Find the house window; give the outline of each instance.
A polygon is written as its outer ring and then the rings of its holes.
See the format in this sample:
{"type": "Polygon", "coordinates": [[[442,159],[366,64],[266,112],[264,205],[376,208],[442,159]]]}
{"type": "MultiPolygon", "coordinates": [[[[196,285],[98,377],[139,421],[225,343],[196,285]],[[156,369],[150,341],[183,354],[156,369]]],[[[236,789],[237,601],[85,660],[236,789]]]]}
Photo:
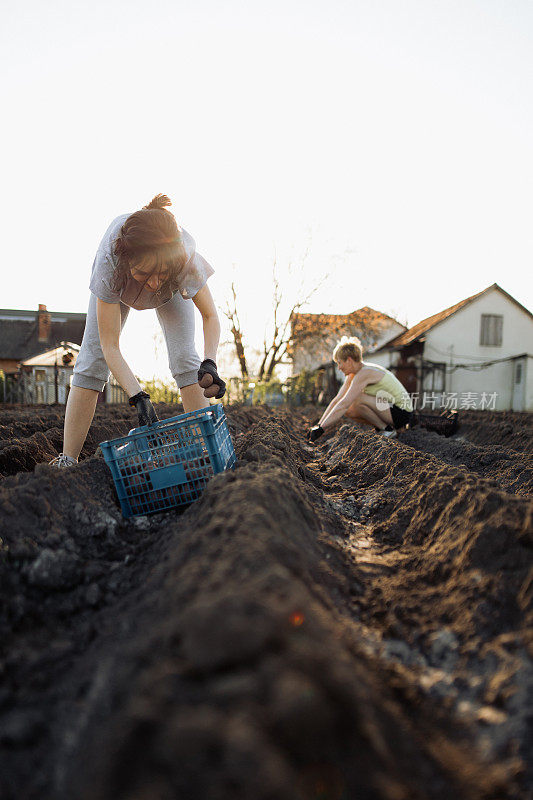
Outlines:
{"type": "Polygon", "coordinates": [[[481,314],[480,345],[485,346],[502,346],[503,315],[485,314],[481,314]]]}
{"type": "Polygon", "coordinates": [[[523,363],[519,362],[516,364],[515,371],[515,384],[520,384],[522,380],[522,364],[523,363]]]}
{"type": "Polygon", "coordinates": [[[47,376],[46,369],[34,369],[35,389],[35,403],[47,403],[47,387],[46,378],[47,376]]]}
{"type": "Polygon", "coordinates": [[[421,387],[422,391],[435,392],[441,392],[445,391],[446,363],[428,362],[423,362],[421,369],[421,387]]]}

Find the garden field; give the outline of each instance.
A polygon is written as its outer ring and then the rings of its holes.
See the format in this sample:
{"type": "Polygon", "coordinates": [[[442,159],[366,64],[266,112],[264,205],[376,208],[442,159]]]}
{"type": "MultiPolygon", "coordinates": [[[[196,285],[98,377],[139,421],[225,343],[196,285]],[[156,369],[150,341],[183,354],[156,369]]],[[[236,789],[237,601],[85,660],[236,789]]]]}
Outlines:
{"type": "MultiPolygon", "coordinates": [[[[0,793],[2,800],[428,800],[529,798],[533,797],[533,414],[464,411],[457,434],[450,439],[416,427],[391,441],[353,423],[342,424],[311,446],[305,432],[319,418],[318,410],[233,406],[225,409],[239,461],[236,470],[213,477],[199,500],[185,509],[123,520],[109,470],[96,448],[100,441],[125,434],[136,422],[128,406],[99,407],[79,465],[58,471],[45,464],[61,448],[62,412],[57,406],[0,408],[0,793]]],[[[177,413],[175,406],[159,405],[161,419],[177,413]]]]}

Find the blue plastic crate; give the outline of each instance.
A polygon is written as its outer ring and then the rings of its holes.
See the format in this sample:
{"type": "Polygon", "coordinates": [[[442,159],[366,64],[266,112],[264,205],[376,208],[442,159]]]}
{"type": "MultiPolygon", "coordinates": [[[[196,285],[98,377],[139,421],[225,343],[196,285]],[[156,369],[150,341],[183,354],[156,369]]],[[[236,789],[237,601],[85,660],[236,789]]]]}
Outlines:
{"type": "Polygon", "coordinates": [[[212,475],[234,467],[236,458],[224,411],[222,405],[217,404],[197,411],[181,414],[157,423],[132,429],[127,436],[103,442],[100,446],[113,477],[124,517],[154,513],[190,503],[198,498],[212,475]]]}

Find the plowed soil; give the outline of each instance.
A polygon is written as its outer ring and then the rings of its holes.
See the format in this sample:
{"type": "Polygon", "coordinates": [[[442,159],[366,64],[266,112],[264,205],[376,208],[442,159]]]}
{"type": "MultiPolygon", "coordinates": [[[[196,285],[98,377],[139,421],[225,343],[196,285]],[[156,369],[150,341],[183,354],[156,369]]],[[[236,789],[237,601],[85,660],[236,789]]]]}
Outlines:
{"type": "MultiPolygon", "coordinates": [[[[135,423],[129,407],[99,408],[79,465],[58,471],[42,463],[58,453],[62,435],[62,411],[51,407],[3,408],[0,420],[0,797],[5,800],[427,800],[529,798],[533,797],[533,501],[533,414],[467,412],[456,436],[447,439],[417,427],[393,441],[352,423],[340,425],[312,447],[305,442],[305,431],[318,417],[317,409],[228,408],[227,414],[239,461],[236,471],[214,476],[200,499],[186,509],[123,520],[110,473],[95,447],[102,440],[125,434],[135,423]]],[[[159,406],[161,419],[178,413],[176,407],[159,406]]]]}

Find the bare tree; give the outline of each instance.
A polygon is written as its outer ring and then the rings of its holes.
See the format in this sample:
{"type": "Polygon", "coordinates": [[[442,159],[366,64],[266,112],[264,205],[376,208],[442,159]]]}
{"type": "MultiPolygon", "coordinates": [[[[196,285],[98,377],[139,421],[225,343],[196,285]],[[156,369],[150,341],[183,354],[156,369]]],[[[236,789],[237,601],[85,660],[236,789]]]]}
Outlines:
{"type": "MultiPolygon", "coordinates": [[[[291,340],[291,331],[293,316],[310,301],[312,297],[329,277],[327,274],[310,290],[306,292],[305,287],[305,263],[309,253],[309,245],[302,256],[300,267],[300,280],[295,295],[295,299],[289,307],[283,308],[283,295],[277,267],[277,258],[275,254],[272,274],[273,286],[273,312],[272,325],[269,336],[265,333],[262,358],[258,374],[258,380],[270,380],[277,365],[281,363],[287,352],[287,348],[291,340]]],[[[288,272],[292,271],[293,265],[291,261],[288,266],[288,272]]]]}
{"type": "Polygon", "coordinates": [[[231,288],[232,295],[231,300],[227,301],[224,313],[231,325],[231,331],[235,345],[235,349],[241,372],[242,378],[247,380],[249,375],[243,343],[243,334],[237,308],[237,298],[234,280],[232,281],[231,288]]]}
{"type": "Polygon", "coordinates": [[[283,270],[283,280],[280,276],[277,255],[275,251],[272,269],[272,291],[271,312],[268,325],[265,329],[262,349],[257,351],[248,346],[245,352],[243,331],[238,313],[237,292],[235,281],[231,282],[231,295],[222,311],[230,323],[235,351],[239,363],[242,378],[247,381],[250,376],[249,364],[258,357],[258,368],[252,372],[258,381],[269,380],[273,377],[274,371],[287,355],[287,348],[294,338],[292,330],[294,318],[328,279],[330,274],[326,274],[309,289],[305,265],[310,249],[309,242],[303,254],[296,264],[291,260],[283,270]]]}

